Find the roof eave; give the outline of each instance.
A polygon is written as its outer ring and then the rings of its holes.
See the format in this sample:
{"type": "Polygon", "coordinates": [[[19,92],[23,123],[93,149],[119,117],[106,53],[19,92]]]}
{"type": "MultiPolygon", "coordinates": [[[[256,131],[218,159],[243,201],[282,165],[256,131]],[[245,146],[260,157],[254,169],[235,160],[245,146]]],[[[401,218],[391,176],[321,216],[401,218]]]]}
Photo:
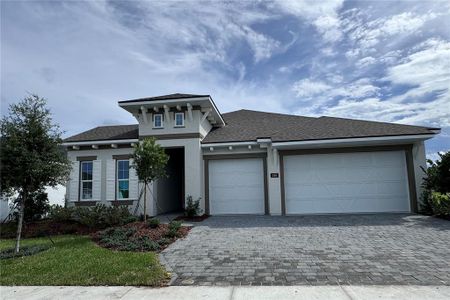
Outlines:
{"type": "Polygon", "coordinates": [[[146,105],[153,106],[160,106],[170,104],[174,104],[178,102],[181,103],[187,103],[197,101],[204,101],[206,100],[210,102],[212,107],[214,111],[217,115],[219,119],[218,125],[221,127],[226,124],[222,116],[215,103],[210,95],[206,95],[200,97],[178,98],[167,99],[157,100],[145,100],[145,98],[140,99],[132,100],[119,101],[118,103],[120,107],[132,113],[135,108],[146,105]]]}

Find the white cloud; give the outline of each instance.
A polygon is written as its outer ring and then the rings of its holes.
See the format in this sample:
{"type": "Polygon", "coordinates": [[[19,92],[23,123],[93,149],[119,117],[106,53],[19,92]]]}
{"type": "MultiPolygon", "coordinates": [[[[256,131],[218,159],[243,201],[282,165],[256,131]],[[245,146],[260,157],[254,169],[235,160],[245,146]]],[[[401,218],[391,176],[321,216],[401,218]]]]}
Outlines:
{"type": "Polygon", "coordinates": [[[414,32],[420,28],[428,21],[435,18],[437,15],[434,13],[428,13],[421,15],[417,15],[413,13],[409,12],[406,12],[393,16],[383,22],[380,31],[387,35],[394,35],[409,32],[414,32]]]}
{"type": "Polygon", "coordinates": [[[309,98],[315,96],[331,89],[331,86],[321,81],[313,81],[309,79],[305,79],[297,81],[293,84],[292,89],[295,93],[296,93],[297,97],[302,97],[309,98]]]}
{"type": "Polygon", "coordinates": [[[390,67],[387,72],[388,74],[386,78],[388,80],[395,84],[404,84],[419,85],[419,89],[425,92],[429,92],[435,90],[448,90],[450,87],[450,42],[436,39],[431,39],[421,44],[421,50],[414,53],[405,58],[403,63],[390,67]]]}
{"type": "Polygon", "coordinates": [[[376,59],[370,56],[367,56],[357,61],[356,64],[357,67],[362,68],[372,65],[376,62],[376,59]]]}
{"type": "Polygon", "coordinates": [[[344,0],[317,1],[313,0],[302,1],[286,0],[277,0],[276,4],[280,10],[286,13],[294,15],[312,24],[322,36],[325,42],[335,42],[341,39],[342,33],[340,29],[340,21],[338,13],[343,4],[344,0]]]}
{"type": "Polygon", "coordinates": [[[315,81],[308,79],[303,79],[298,81],[293,84],[292,89],[296,94],[297,97],[301,97],[305,100],[314,101],[312,102],[326,104],[326,102],[335,98],[336,97],[343,97],[352,99],[357,98],[362,98],[376,95],[380,89],[373,85],[368,78],[363,78],[350,83],[342,82],[342,76],[336,75],[329,77],[329,82],[319,81],[321,80],[315,81]]]}
{"type": "Polygon", "coordinates": [[[341,88],[330,88],[328,93],[343,95],[348,97],[341,100],[336,105],[320,109],[320,113],[327,115],[392,122],[398,122],[408,124],[428,125],[438,127],[450,127],[450,42],[436,39],[430,39],[415,47],[413,53],[403,59],[402,62],[387,69],[387,75],[383,80],[388,80],[394,85],[408,85],[413,86],[400,95],[392,96],[383,100],[378,97],[378,89],[365,79],[341,88]]]}
{"type": "Polygon", "coordinates": [[[354,19],[349,19],[345,21],[344,31],[348,33],[348,37],[362,49],[350,51],[348,56],[352,56],[358,51],[364,50],[365,51],[370,50],[380,42],[393,36],[400,35],[417,34],[419,29],[423,27],[425,23],[437,17],[439,15],[432,12],[428,12],[423,14],[419,14],[411,12],[405,12],[388,17],[383,17],[370,21],[364,20],[361,16],[361,14],[355,14],[354,19]]]}

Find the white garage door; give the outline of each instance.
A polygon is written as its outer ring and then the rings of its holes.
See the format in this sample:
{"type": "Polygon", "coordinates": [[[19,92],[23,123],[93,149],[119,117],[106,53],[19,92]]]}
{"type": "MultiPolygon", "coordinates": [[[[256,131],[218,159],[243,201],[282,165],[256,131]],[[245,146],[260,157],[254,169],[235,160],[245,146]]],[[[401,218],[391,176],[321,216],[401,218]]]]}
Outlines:
{"type": "Polygon", "coordinates": [[[389,151],[387,152],[365,152],[284,156],[285,201],[287,214],[349,213],[368,212],[410,212],[405,151],[389,151]]]}
{"type": "Polygon", "coordinates": [[[235,159],[213,160],[209,160],[209,192],[210,214],[214,215],[225,214],[264,214],[264,188],[263,161],[259,158],[250,159],[235,159]]]}

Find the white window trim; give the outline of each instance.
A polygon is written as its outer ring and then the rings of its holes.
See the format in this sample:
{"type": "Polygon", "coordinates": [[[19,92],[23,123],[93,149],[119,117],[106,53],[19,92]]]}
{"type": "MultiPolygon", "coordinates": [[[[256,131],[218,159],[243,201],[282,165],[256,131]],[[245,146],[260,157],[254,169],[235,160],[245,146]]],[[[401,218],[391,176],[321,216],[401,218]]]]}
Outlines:
{"type": "Polygon", "coordinates": [[[153,128],[164,128],[164,121],[163,114],[153,114],[153,128]],[[160,116],[161,118],[161,126],[156,126],[156,116],[160,116]]]}
{"type": "Polygon", "coordinates": [[[89,161],[91,160],[87,161],[80,161],[80,189],[79,187],[80,192],[79,199],[82,201],[89,201],[93,199],[93,168],[94,166],[93,161],[89,161]],[[83,175],[82,177],[83,169],[83,164],[85,164],[86,163],[91,163],[92,165],[92,179],[90,180],[83,180],[83,175]],[[86,182],[91,182],[92,187],[91,188],[91,198],[83,198],[84,193],[83,192],[83,183],[85,183],[86,182]]]}
{"type": "Polygon", "coordinates": [[[174,115],[174,127],[185,127],[185,119],[184,112],[176,112],[174,115]],[[182,117],[182,123],[181,125],[177,125],[176,123],[177,117],[177,115],[181,115],[182,117]]]}
{"type": "MultiPolygon", "coordinates": [[[[130,177],[128,172],[128,179],[118,179],[118,170],[119,172],[118,166],[120,161],[125,161],[129,162],[129,167],[130,165],[130,163],[128,159],[117,159],[116,162],[115,181],[116,179],[116,200],[120,201],[125,200],[129,200],[130,198],[130,177]],[[119,198],[119,181],[128,181],[128,198],[119,198]]],[[[130,173],[130,170],[129,171],[130,173]]]]}

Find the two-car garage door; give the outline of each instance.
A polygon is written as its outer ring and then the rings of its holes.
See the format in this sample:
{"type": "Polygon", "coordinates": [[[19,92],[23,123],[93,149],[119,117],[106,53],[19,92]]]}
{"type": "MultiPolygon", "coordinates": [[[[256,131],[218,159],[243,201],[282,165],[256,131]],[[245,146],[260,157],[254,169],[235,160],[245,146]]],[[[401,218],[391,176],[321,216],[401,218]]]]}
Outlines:
{"type": "MultiPolygon", "coordinates": [[[[405,151],[386,151],[339,153],[288,155],[283,156],[283,175],[280,183],[284,189],[284,213],[290,214],[362,213],[391,212],[410,212],[410,206],[408,180],[405,151]]],[[[244,158],[242,159],[211,159],[208,163],[208,189],[209,211],[211,215],[230,214],[265,214],[265,181],[264,162],[262,158],[244,158]]]]}
{"type": "Polygon", "coordinates": [[[366,152],[296,155],[284,156],[284,181],[286,214],[352,213],[375,212],[410,212],[405,153],[404,151],[385,151],[383,152],[366,152]]]}

